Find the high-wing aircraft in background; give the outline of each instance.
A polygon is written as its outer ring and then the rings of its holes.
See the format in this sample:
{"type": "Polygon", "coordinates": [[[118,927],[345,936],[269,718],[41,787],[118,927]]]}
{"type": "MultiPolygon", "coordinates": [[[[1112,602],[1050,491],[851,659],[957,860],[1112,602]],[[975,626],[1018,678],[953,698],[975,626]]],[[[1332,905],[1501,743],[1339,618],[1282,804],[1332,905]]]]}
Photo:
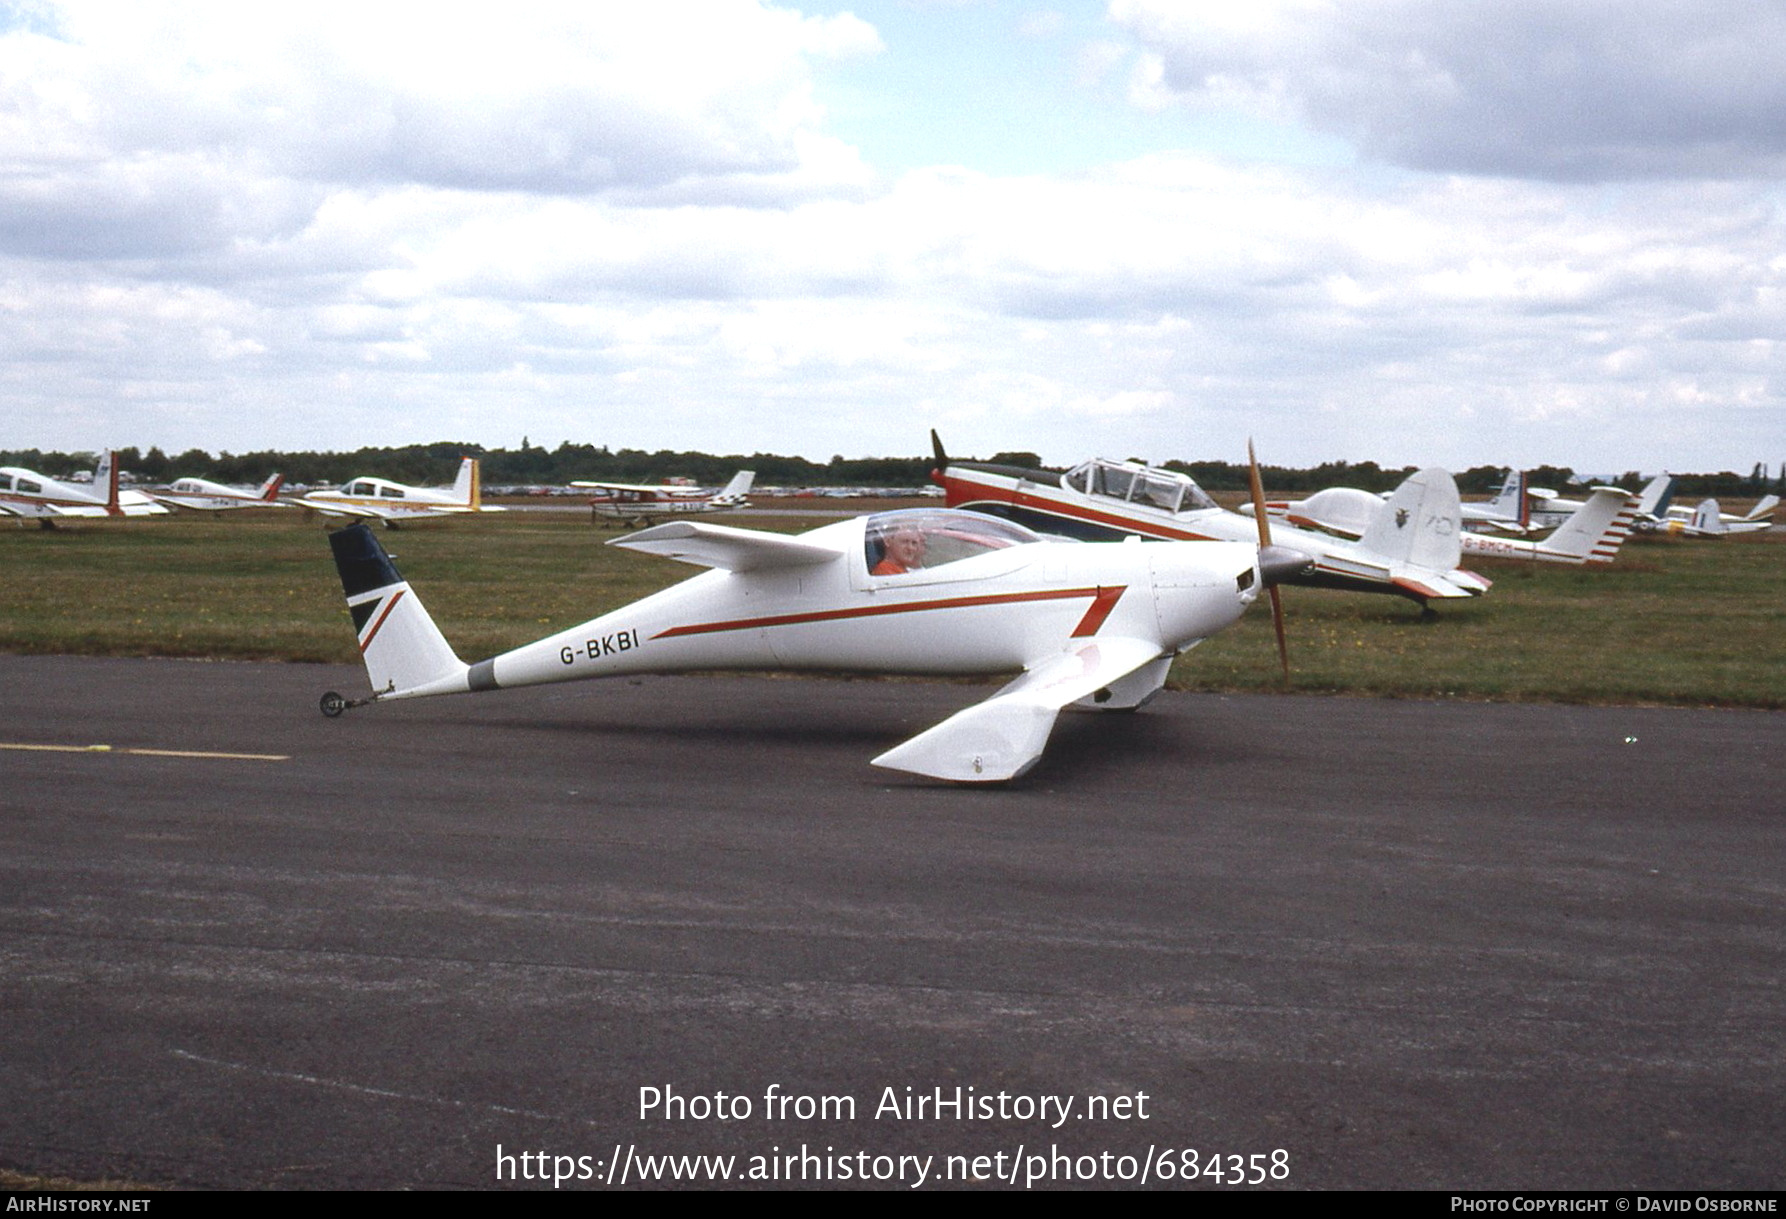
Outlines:
{"type": "Polygon", "coordinates": [[[723,489],[716,491],[676,484],[642,485],[589,481],[573,481],[572,487],[592,490],[590,504],[596,516],[618,520],[631,526],[641,524],[650,517],[714,512],[748,506],[747,495],[754,479],[754,471],[743,470],[736,473],[723,489]]]}
{"type": "Polygon", "coordinates": [[[1109,710],[1138,708],[1161,689],[1173,657],[1234,622],[1256,597],[1261,584],[1260,551],[1254,544],[1096,546],[1042,539],[1020,524],[949,509],[910,509],[836,522],[796,537],[692,521],[667,522],[609,544],[713,569],[623,608],[487,660],[461,662],[368,527],[357,525],[331,533],[331,544],[374,694],[365,699],[323,695],[325,715],[377,701],[633,674],[725,669],[849,670],[915,674],[1021,674],[995,694],[873,759],[875,765],[948,780],[989,783],[1018,777],[1039,760],[1059,711],[1070,705],[1109,710]]]}
{"type": "MultiPolygon", "coordinates": [[[[1574,565],[1611,562],[1634,527],[1637,498],[1617,487],[1598,487],[1549,536],[1541,540],[1513,539],[1466,531],[1459,538],[1462,554],[1483,557],[1517,558],[1574,565]]],[[[1283,505],[1288,520],[1346,537],[1359,537],[1379,513],[1383,500],[1372,493],[1353,488],[1327,488],[1304,499],[1283,505]]]]}
{"type": "Polygon", "coordinates": [[[51,529],[59,518],[141,517],[167,514],[169,510],[140,492],[120,490],[115,452],[102,454],[91,485],[60,481],[21,467],[0,467],[0,515],[38,519],[43,527],[51,529]]]}
{"type": "MultiPolygon", "coordinates": [[[[1462,503],[1463,524],[1466,529],[1490,529],[1523,534],[1539,527],[1531,518],[1530,505],[1526,492],[1526,477],[1523,471],[1509,469],[1495,497],[1486,503],[1462,503]]],[[[1294,504],[1288,507],[1294,522],[1294,504]]]]}
{"type": "Polygon", "coordinates": [[[400,523],[445,516],[504,511],[500,506],[482,504],[479,463],[476,458],[463,458],[456,481],[451,489],[413,487],[377,477],[359,477],[336,490],[311,492],[295,502],[328,515],[380,520],[389,528],[400,523]]]}
{"type": "MultiPolygon", "coordinates": [[[[937,465],[931,476],[944,488],[948,505],[1006,517],[1041,532],[1095,540],[1116,540],[1132,535],[1163,540],[1256,540],[1259,527],[1252,518],[1220,507],[1186,474],[1135,463],[1095,459],[1063,471],[952,461],[932,432],[937,465]]],[[[1472,597],[1487,591],[1491,582],[1460,567],[1459,500],[1454,480],[1445,470],[1433,469],[1412,474],[1387,500],[1378,502],[1357,542],[1279,523],[1270,525],[1270,545],[1304,556],[1301,571],[1284,576],[1281,582],[1401,595],[1425,605],[1429,599],[1472,597]]]]}
{"type": "Polygon", "coordinates": [[[180,478],[166,488],[149,493],[157,502],[176,507],[195,510],[218,511],[248,508],[281,508],[293,506],[278,499],[278,493],[283,481],[282,474],[274,473],[256,490],[251,491],[199,478],[180,478]]]}

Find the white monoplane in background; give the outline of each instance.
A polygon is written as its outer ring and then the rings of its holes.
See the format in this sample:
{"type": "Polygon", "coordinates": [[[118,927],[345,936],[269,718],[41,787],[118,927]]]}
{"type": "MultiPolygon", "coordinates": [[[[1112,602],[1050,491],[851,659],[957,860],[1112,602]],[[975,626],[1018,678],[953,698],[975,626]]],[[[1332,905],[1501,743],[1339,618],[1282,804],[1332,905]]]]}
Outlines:
{"type": "MultiPolygon", "coordinates": [[[[1259,526],[1251,517],[1219,507],[1188,475],[1132,462],[1095,459],[1063,471],[950,460],[932,432],[937,466],[932,476],[944,489],[950,505],[1011,519],[1042,532],[1096,540],[1117,540],[1130,536],[1167,540],[1257,540],[1259,526]]],[[[1282,583],[1394,594],[1425,604],[1429,599],[1462,598],[1485,593],[1491,582],[1460,567],[1459,500],[1454,480],[1444,469],[1430,469],[1408,477],[1387,501],[1376,501],[1356,542],[1279,523],[1270,525],[1269,544],[1304,557],[1302,568],[1283,577],[1282,583]]]]}
{"type": "Polygon", "coordinates": [[[466,664],[457,656],[367,526],[333,532],[331,544],[374,694],[366,699],[324,695],[321,708],[329,716],[368,702],[626,675],[725,669],[845,670],[913,674],[1021,674],[994,695],[873,759],[876,765],[958,782],[1001,781],[1021,775],[1039,759],[1059,711],[1070,705],[1109,710],[1139,708],[1161,689],[1173,658],[1236,620],[1259,593],[1259,551],[1254,544],[1096,545],[1044,540],[1021,526],[981,515],[944,509],[912,509],[841,521],[795,537],[697,522],[668,522],[610,544],[713,569],[635,603],[493,658],[466,664]]]}
{"type": "Polygon", "coordinates": [[[336,490],[313,492],[299,498],[296,502],[326,515],[380,520],[389,528],[403,522],[471,513],[504,511],[503,507],[482,504],[478,459],[463,458],[455,484],[449,489],[415,487],[376,477],[357,478],[336,490]]]}
{"type": "Polygon", "coordinates": [[[283,482],[283,475],[274,472],[257,490],[234,487],[195,477],[180,478],[164,489],[151,492],[152,497],[160,503],[189,510],[220,511],[250,508],[281,508],[295,506],[278,500],[278,493],[283,482]]]}
{"type": "Polygon", "coordinates": [[[569,486],[591,490],[590,504],[595,515],[635,526],[652,517],[714,512],[748,506],[747,496],[754,479],[754,471],[743,470],[736,473],[723,489],[710,491],[691,485],[677,484],[643,485],[590,481],[574,481],[569,486]]]}
{"type": "Polygon", "coordinates": [[[1773,527],[1773,515],[1780,502],[1779,496],[1771,494],[1764,497],[1746,514],[1739,516],[1722,512],[1718,501],[1714,498],[1705,499],[1694,509],[1679,507],[1669,509],[1666,515],[1647,526],[1647,530],[1676,536],[1697,537],[1715,537],[1764,531],[1773,527]]]}
{"type": "Polygon", "coordinates": [[[61,481],[21,467],[0,467],[0,515],[38,519],[44,528],[52,528],[57,520],[67,518],[142,517],[168,514],[169,510],[140,492],[120,490],[115,452],[108,451],[100,458],[91,485],[61,481]]]}
{"type": "MultiPolygon", "coordinates": [[[[1575,565],[1611,562],[1634,527],[1637,499],[1618,487],[1598,487],[1549,536],[1540,541],[1504,538],[1466,531],[1459,538],[1461,553],[1479,557],[1515,558],[1575,565]]],[[[1284,505],[1288,519],[1346,537],[1359,537],[1377,517],[1384,500],[1361,489],[1340,487],[1326,489],[1284,505]]]]}

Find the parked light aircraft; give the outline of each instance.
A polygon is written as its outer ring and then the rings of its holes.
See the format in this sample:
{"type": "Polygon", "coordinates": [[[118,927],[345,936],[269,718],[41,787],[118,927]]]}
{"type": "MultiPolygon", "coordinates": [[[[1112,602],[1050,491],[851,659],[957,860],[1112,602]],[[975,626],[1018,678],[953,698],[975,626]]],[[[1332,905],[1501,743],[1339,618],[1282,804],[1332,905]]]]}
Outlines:
{"type": "MultiPolygon", "coordinates": [[[[1295,526],[1336,533],[1353,538],[1360,536],[1374,508],[1373,500],[1387,500],[1389,493],[1376,495],[1352,488],[1329,488],[1301,500],[1267,501],[1268,511],[1295,526]]],[[[1465,529],[1491,528],[1507,532],[1525,533],[1542,527],[1531,519],[1524,472],[1509,469],[1495,497],[1487,503],[1461,502],[1460,518],[1465,529]]]]}
{"type": "MultiPolygon", "coordinates": [[[[948,504],[1011,519],[1043,532],[1096,540],[1120,539],[1131,535],[1164,540],[1248,540],[1260,527],[1246,516],[1219,507],[1188,475],[1136,463],[1093,459],[1065,471],[950,461],[933,431],[937,466],[932,476],[945,490],[948,504]]],[[[1304,567],[1281,582],[1401,595],[1425,605],[1429,599],[1473,597],[1488,590],[1490,581],[1460,568],[1459,501],[1454,481],[1445,470],[1431,469],[1411,475],[1388,500],[1379,503],[1361,539],[1352,541],[1280,524],[1270,526],[1269,544],[1303,555],[1304,567]]]]}
{"type": "Polygon", "coordinates": [[[570,486],[594,490],[589,502],[595,514],[636,526],[650,517],[712,512],[749,506],[746,497],[754,479],[754,471],[744,470],[738,472],[722,490],[710,492],[697,487],[672,484],[658,485],[641,485],[588,481],[573,481],[570,486]]]}
{"type": "Polygon", "coordinates": [[[296,502],[328,515],[380,520],[389,528],[400,523],[437,517],[482,512],[502,512],[503,507],[482,504],[479,465],[477,458],[463,458],[456,481],[451,489],[418,488],[375,477],[358,478],[333,491],[317,491],[299,498],[296,502]]]}
{"type": "Polygon", "coordinates": [[[169,510],[141,493],[120,490],[115,453],[108,451],[101,456],[92,483],[88,485],[61,481],[21,467],[0,467],[0,514],[38,519],[43,527],[52,528],[56,520],[64,518],[140,517],[167,514],[169,510]]]}
{"type": "Polygon", "coordinates": [[[925,507],[836,522],[796,537],[685,520],[662,524],[609,544],[712,569],[636,603],[493,658],[468,665],[460,660],[366,525],[331,533],[331,544],[374,694],[351,701],[332,691],[321,699],[325,715],[376,701],[632,674],[724,669],[846,670],[917,674],[1021,674],[997,693],[873,759],[875,765],[948,780],[989,783],[1019,777],[1039,759],[1059,711],[1070,705],[1108,710],[1136,709],[1160,691],[1173,657],[1234,622],[1259,593],[1259,549],[1252,544],[1094,546],[1042,539],[1024,527],[979,514],[925,507]]]}
{"type": "Polygon", "coordinates": [[[1750,512],[1741,516],[1722,513],[1718,500],[1709,497],[1690,512],[1682,506],[1670,509],[1667,515],[1647,526],[1650,531],[1690,537],[1721,537],[1726,535],[1765,531],[1773,527],[1773,514],[1780,501],[1779,496],[1770,494],[1760,500],[1750,512]]]}
{"type": "Polygon", "coordinates": [[[1526,492],[1527,484],[1525,472],[1509,468],[1495,497],[1486,503],[1474,503],[1466,502],[1462,504],[1463,522],[1466,529],[1489,529],[1524,534],[1542,526],[1532,520],[1530,503],[1526,492]]]}
{"type": "Polygon", "coordinates": [[[284,476],[275,472],[256,490],[252,492],[199,478],[180,478],[164,489],[150,493],[157,502],[176,507],[195,510],[218,511],[248,508],[281,508],[294,506],[277,499],[284,476]]]}
{"type": "MultiPolygon", "coordinates": [[[[1467,531],[1458,538],[1463,555],[1516,558],[1576,565],[1611,562],[1634,526],[1637,498],[1617,487],[1595,488],[1588,499],[1565,519],[1562,525],[1541,541],[1503,538],[1467,531]]],[[[1285,505],[1288,520],[1346,537],[1359,537],[1379,512],[1384,500],[1372,493],[1353,488],[1329,488],[1285,505]]]]}
{"type": "MultiPolygon", "coordinates": [[[[1562,498],[1550,489],[1527,487],[1527,494],[1534,502],[1528,508],[1528,519],[1531,529],[1559,527],[1588,502],[1562,498]]],[[[1671,497],[1673,477],[1665,472],[1651,479],[1637,494],[1633,510],[1636,520],[1661,519],[1670,513],[1669,502],[1671,497]]]]}

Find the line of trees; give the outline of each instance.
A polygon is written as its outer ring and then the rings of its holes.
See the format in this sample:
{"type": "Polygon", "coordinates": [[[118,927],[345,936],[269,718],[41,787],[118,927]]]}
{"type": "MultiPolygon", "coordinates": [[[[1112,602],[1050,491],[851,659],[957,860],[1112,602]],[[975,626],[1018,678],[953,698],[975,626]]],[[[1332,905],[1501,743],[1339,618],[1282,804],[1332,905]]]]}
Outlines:
{"type": "MultiPolygon", "coordinates": [[[[914,486],[926,483],[934,463],[932,456],[845,459],[840,454],[823,463],[772,454],[718,455],[687,451],[622,449],[564,442],[552,450],[523,441],[519,448],[510,450],[459,442],[367,448],[341,453],[262,451],[214,456],[198,448],[171,456],[157,447],[119,449],[119,468],[153,484],[188,475],[237,484],[256,484],[277,469],[291,484],[338,484],[366,474],[417,485],[449,485],[463,456],[480,457],[484,485],[562,485],[577,479],[647,483],[683,476],[703,485],[721,485],[738,469],[754,469],[759,486],[914,486]]],[[[1264,466],[1263,482],[1274,491],[1311,491],[1331,486],[1350,486],[1373,492],[1390,490],[1416,468],[1383,468],[1373,462],[1328,462],[1309,468],[1264,466]]],[[[1676,496],[1786,494],[1786,464],[1782,462],[1779,476],[1770,479],[1766,463],[1758,463],[1748,476],[1730,472],[1676,475],[1676,496]]],[[[0,451],[0,464],[28,467],[55,478],[94,469],[96,453],[31,450],[0,451]]],[[[1167,461],[1166,467],[1186,473],[1209,491],[1237,491],[1247,487],[1247,466],[1235,463],[1167,461]]],[[[1479,466],[1454,474],[1464,494],[1488,494],[1500,486],[1503,467],[1479,466]]],[[[1569,467],[1541,466],[1528,471],[1532,485],[1563,489],[1576,477],[1569,467]]],[[[1002,452],[985,459],[953,454],[961,461],[983,460],[1018,466],[1041,466],[1034,452],[1002,452]]],[[[1613,481],[1634,491],[1646,480],[1633,470],[1613,481]]]]}

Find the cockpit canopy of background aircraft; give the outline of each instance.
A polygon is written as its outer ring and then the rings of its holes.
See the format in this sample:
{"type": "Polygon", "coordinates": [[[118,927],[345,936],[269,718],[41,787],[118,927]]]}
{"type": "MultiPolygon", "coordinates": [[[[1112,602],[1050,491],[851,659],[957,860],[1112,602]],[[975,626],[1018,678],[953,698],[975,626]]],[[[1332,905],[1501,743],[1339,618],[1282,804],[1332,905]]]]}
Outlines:
{"type": "Polygon", "coordinates": [[[873,575],[897,575],[920,569],[930,570],[999,549],[1040,541],[1039,535],[1012,522],[976,513],[941,509],[904,509],[872,515],[865,522],[865,546],[867,567],[873,575]]]}
{"type": "Polygon", "coordinates": [[[1094,459],[1072,468],[1063,478],[1063,485],[1082,494],[1099,496],[1171,512],[1212,509],[1218,506],[1188,475],[1129,462],[1094,459]]]}
{"type": "Polygon", "coordinates": [[[405,489],[384,481],[361,479],[342,487],[339,493],[343,495],[366,498],[380,497],[387,498],[405,498],[405,489]]]}

